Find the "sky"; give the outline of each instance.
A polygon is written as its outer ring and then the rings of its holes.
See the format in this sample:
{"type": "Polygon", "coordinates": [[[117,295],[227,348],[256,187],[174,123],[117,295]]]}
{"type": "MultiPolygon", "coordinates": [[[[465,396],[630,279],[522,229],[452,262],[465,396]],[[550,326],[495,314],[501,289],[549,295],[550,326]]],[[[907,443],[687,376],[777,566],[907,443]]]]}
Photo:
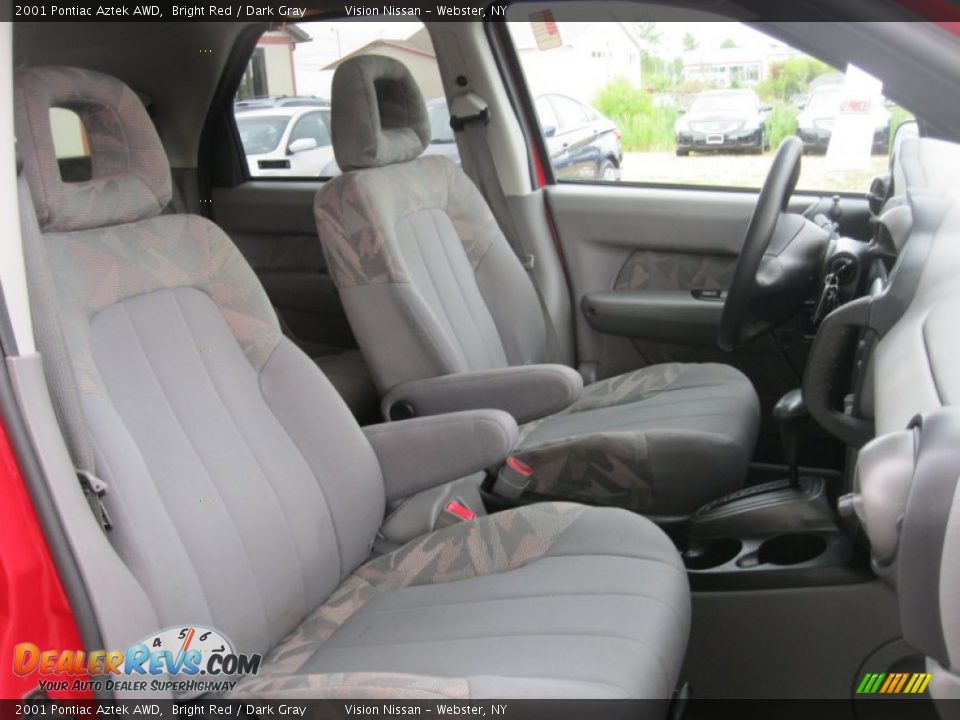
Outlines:
{"type": "Polygon", "coordinates": [[[312,36],[313,41],[301,43],[296,46],[294,57],[298,93],[329,98],[333,72],[321,70],[327,65],[377,39],[405,39],[423,27],[421,22],[409,22],[341,21],[303,23],[298,26],[312,36]]]}

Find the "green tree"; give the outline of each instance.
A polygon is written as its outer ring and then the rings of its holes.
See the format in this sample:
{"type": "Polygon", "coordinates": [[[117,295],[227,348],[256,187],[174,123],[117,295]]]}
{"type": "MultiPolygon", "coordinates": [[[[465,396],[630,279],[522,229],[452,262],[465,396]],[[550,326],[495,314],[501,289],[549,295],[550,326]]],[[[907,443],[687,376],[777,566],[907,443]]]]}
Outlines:
{"type": "Polygon", "coordinates": [[[737,47],[736,43],[733,39],[727,38],[721,43],[720,48],[723,49],[729,49],[737,47]]]}
{"type": "Polygon", "coordinates": [[[636,22],[630,24],[635,35],[644,47],[651,48],[658,46],[661,38],[661,32],[656,22],[636,22]]]}
{"type": "Polygon", "coordinates": [[[684,36],[682,41],[684,50],[689,52],[696,50],[699,46],[699,41],[688,31],[684,36]]]}
{"type": "Polygon", "coordinates": [[[803,56],[772,63],[769,69],[767,78],[757,86],[757,92],[764,100],[785,102],[795,95],[806,93],[812,80],[827,73],[836,72],[830,66],[816,59],[803,56]]]}

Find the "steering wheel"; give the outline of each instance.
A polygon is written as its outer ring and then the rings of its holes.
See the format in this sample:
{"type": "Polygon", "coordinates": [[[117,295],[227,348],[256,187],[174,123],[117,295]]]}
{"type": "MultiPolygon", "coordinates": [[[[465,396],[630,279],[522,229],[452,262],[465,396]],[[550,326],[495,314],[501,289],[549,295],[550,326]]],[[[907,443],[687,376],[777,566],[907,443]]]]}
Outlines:
{"type": "MultiPolygon", "coordinates": [[[[751,322],[751,306],[759,287],[758,274],[775,236],[790,232],[783,219],[790,217],[787,213],[787,205],[798,181],[801,166],[802,142],[795,136],[787,136],[780,145],[759,195],[758,201],[748,226],[744,242],[725,301],[719,327],[718,346],[725,351],[732,351],[741,344],[759,334],[761,328],[751,322]]],[[[786,237],[786,242],[790,243],[791,237],[786,237]]]]}

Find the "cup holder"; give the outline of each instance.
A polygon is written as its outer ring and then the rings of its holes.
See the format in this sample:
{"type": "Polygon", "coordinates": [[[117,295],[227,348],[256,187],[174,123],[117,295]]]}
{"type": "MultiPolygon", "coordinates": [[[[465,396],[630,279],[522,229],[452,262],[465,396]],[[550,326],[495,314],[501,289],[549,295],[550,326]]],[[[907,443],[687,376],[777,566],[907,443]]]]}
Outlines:
{"type": "Polygon", "coordinates": [[[759,548],[757,555],[758,564],[767,564],[779,566],[789,566],[808,562],[822,555],[827,550],[827,541],[819,535],[810,533],[791,533],[773,537],[764,541],[759,548]]]}
{"type": "Polygon", "coordinates": [[[737,557],[742,549],[742,541],[732,538],[718,538],[701,541],[687,549],[682,555],[686,568],[692,570],[705,570],[721,566],[737,557]]]}

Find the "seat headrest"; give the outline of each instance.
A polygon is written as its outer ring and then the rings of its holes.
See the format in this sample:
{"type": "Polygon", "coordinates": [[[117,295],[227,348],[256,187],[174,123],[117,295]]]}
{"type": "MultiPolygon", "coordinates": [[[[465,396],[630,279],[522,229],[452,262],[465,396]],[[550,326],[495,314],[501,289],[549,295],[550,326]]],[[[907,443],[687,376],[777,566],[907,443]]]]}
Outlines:
{"type": "Polygon", "coordinates": [[[372,54],[358,56],[345,61],[336,70],[332,85],[331,102],[332,106],[331,125],[334,153],[338,164],[343,171],[384,166],[411,160],[419,156],[430,142],[431,132],[428,114],[420,89],[407,68],[400,61],[384,56],[372,54]]]}
{"type": "Polygon", "coordinates": [[[170,171],[166,154],[152,122],[138,96],[122,82],[110,76],[84,69],[49,66],[29,68],[18,71],[15,78],[15,127],[19,149],[41,227],[44,231],[72,231],[122,224],[159,215],[170,200],[172,191],[170,171]],[[63,108],[74,112],[81,119],[90,153],[91,175],[89,181],[65,182],[61,177],[50,119],[50,108],[63,108]]]}

